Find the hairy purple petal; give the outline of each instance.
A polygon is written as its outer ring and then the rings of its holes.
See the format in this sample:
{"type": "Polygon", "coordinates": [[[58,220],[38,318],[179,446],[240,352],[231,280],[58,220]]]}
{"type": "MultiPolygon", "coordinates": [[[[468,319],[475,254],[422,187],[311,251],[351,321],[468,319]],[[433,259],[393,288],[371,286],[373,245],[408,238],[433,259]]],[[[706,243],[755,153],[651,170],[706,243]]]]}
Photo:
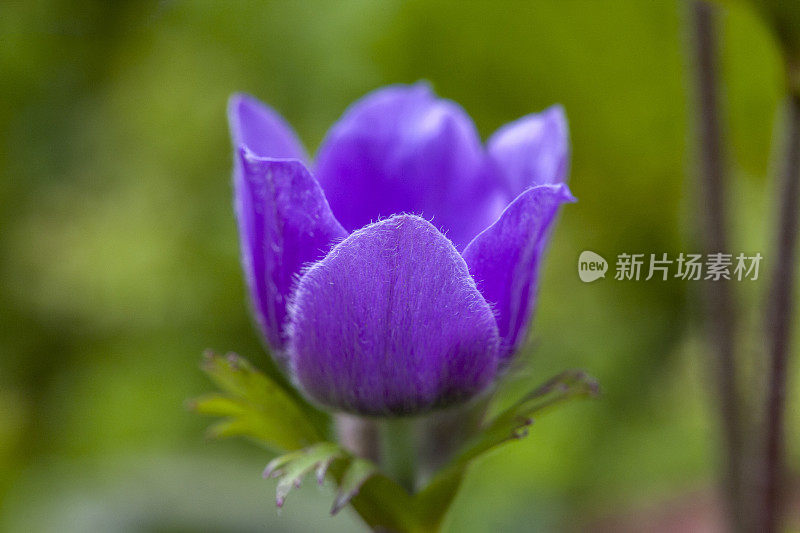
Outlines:
{"type": "Polygon", "coordinates": [[[241,146],[245,146],[252,153],[261,157],[284,158],[290,158],[307,161],[305,150],[292,129],[279,114],[253,97],[245,94],[235,94],[230,98],[228,106],[228,116],[234,147],[237,151],[241,146]]]}
{"type": "Polygon", "coordinates": [[[556,104],[541,113],[528,115],[502,127],[494,133],[487,143],[489,156],[497,167],[508,186],[508,190],[512,199],[529,187],[538,185],[562,183],[566,181],[568,171],[569,149],[569,135],[567,121],[563,108],[556,104]]]}
{"type": "Polygon", "coordinates": [[[495,376],[499,341],[496,322],[490,307],[477,289],[464,261],[449,240],[427,221],[412,215],[399,215],[373,224],[355,232],[333,248],[325,258],[312,266],[300,279],[290,311],[288,352],[296,381],[309,396],[324,405],[341,410],[370,415],[399,415],[412,414],[464,400],[484,389],[495,376]]]}
{"type": "Polygon", "coordinates": [[[285,320],[287,300],[292,287],[303,266],[322,258],[335,242],[346,237],[347,233],[334,218],[318,184],[299,160],[260,158],[243,147],[237,157],[239,169],[235,178],[235,205],[240,234],[243,265],[254,311],[259,324],[279,360],[283,358],[284,338],[282,332],[285,320]]]}
{"type": "Polygon", "coordinates": [[[406,212],[421,215],[432,220],[433,224],[447,233],[459,249],[498,216],[507,200],[503,182],[492,174],[474,125],[463,109],[452,101],[437,99],[426,84],[421,83],[411,86],[392,86],[375,91],[354,104],[332,128],[318,151],[315,172],[336,216],[347,230],[352,231],[380,218],[406,212]]]}
{"type": "Polygon", "coordinates": [[[539,266],[551,225],[561,204],[575,200],[565,184],[537,186],[524,192],[509,205],[497,221],[474,239],[466,248],[462,254],[483,296],[495,309],[499,331],[502,341],[501,358],[508,359],[525,339],[532,312],[539,266]]]}

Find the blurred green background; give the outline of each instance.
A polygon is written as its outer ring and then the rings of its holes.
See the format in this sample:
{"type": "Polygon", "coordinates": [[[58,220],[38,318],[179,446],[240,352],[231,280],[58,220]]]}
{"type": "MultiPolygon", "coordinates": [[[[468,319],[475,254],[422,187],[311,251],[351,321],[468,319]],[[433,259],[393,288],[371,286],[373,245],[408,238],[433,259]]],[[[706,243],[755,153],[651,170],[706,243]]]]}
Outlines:
{"type": "MultiPolygon", "coordinates": [[[[233,91],[247,91],[269,103],[290,121],[312,152],[347,105],[368,91],[389,83],[428,79],[438,93],[465,106],[484,138],[502,124],[560,101],[568,111],[573,147],[571,186],[580,202],[565,208],[547,260],[532,340],[535,362],[527,387],[567,367],[583,367],[598,378],[605,389],[601,400],[576,404],[538,420],[528,439],[490,455],[473,469],[448,519],[447,531],[562,531],[688,508],[714,514],[714,474],[720,462],[716,416],[710,408],[713,389],[700,328],[699,283],[654,281],[581,283],[575,273],[578,254],[588,248],[613,261],[618,253],[690,252],[697,249],[686,4],[672,1],[378,2],[83,2],[53,1],[3,2],[0,13],[0,530],[21,531],[347,531],[362,527],[353,513],[328,518],[330,490],[307,487],[289,499],[280,516],[273,507],[274,482],[259,478],[269,456],[246,442],[208,442],[202,437],[207,420],[185,411],[184,400],[212,389],[197,367],[204,348],[237,352],[265,367],[268,361],[248,314],[231,203],[231,152],[225,115],[226,100],[233,91]]],[[[777,50],[758,19],[734,7],[723,18],[723,78],[732,184],[733,251],[763,252],[769,266],[774,134],[780,125],[782,71],[777,50]]],[[[747,324],[757,325],[764,282],[737,283],[743,310],[742,345],[755,354],[759,339],[747,324]]],[[[793,439],[791,465],[800,468],[800,439],[793,439]]],[[[789,434],[797,436],[800,422],[795,408],[789,434]]],[[[749,357],[753,376],[758,376],[758,357],[749,357]]],[[[793,380],[790,403],[797,403],[797,379],[793,380]]]]}

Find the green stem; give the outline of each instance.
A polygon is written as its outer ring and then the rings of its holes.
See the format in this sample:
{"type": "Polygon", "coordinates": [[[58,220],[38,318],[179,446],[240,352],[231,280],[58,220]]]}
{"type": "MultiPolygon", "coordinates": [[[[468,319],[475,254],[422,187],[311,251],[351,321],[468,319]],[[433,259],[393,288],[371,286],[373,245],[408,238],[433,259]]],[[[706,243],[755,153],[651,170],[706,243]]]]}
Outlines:
{"type": "Polygon", "coordinates": [[[381,425],[381,438],[383,451],[381,465],[386,473],[412,494],[417,490],[418,420],[414,418],[398,418],[384,420],[381,425]]]}

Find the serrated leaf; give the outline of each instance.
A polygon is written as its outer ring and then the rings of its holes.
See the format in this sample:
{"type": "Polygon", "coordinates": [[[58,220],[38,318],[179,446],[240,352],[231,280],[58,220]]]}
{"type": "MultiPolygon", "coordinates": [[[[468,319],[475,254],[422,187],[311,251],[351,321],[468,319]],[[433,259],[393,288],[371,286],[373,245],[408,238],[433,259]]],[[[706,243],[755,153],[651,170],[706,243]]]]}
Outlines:
{"type": "Polygon", "coordinates": [[[208,436],[214,438],[244,436],[254,439],[278,452],[300,449],[322,440],[322,432],[306,409],[301,405],[277,383],[256,369],[244,359],[234,354],[224,357],[208,352],[201,367],[223,392],[202,396],[189,404],[198,413],[227,417],[209,427],[208,436]]]}
{"type": "Polygon", "coordinates": [[[295,451],[273,459],[264,470],[264,477],[279,479],[276,489],[276,505],[281,506],[289,492],[294,488],[313,470],[317,471],[318,482],[322,478],[329,467],[338,487],[332,509],[334,514],[350,503],[371,528],[393,531],[425,531],[416,520],[413,498],[394,481],[379,472],[377,466],[367,460],[355,457],[336,443],[323,442],[302,450],[295,451]]]}
{"type": "Polygon", "coordinates": [[[328,442],[315,445],[299,452],[292,453],[272,461],[265,470],[264,475],[268,477],[280,477],[276,489],[276,503],[278,507],[282,506],[286,497],[293,488],[299,487],[303,479],[308,473],[321,465],[328,464],[342,454],[341,449],[336,445],[328,442]]]}
{"type": "Polygon", "coordinates": [[[262,477],[267,478],[279,477],[284,472],[280,469],[304,454],[304,450],[297,451],[282,455],[275,458],[266,466],[262,474],[262,477]]]}
{"type": "Polygon", "coordinates": [[[225,358],[211,354],[204,363],[203,368],[224,392],[198,397],[190,406],[199,413],[225,417],[208,429],[211,437],[249,436],[277,450],[290,452],[271,461],[265,470],[265,477],[279,478],[276,488],[276,503],[280,506],[293,488],[297,487],[313,469],[320,481],[329,470],[338,487],[331,511],[334,515],[350,503],[366,523],[373,529],[419,533],[437,531],[449,506],[457,493],[467,467],[477,457],[505,443],[525,436],[533,416],[573,398],[596,395],[598,391],[597,383],[582,371],[567,371],[527,394],[499,414],[484,423],[482,431],[467,443],[448,466],[441,470],[424,491],[412,496],[395,481],[380,472],[376,465],[367,460],[355,457],[337,444],[322,441],[323,430],[310,419],[302,404],[297,403],[282,387],[237,356],[231,355],[225,358]]]}
{"type": "Polygon", "coordinates": [[[318,463],[316,467],[315,472],[317,483],[321,486],[324,482],[325,477],[331,465],[335,458],[332,456],[325,460],[318,463]]]}

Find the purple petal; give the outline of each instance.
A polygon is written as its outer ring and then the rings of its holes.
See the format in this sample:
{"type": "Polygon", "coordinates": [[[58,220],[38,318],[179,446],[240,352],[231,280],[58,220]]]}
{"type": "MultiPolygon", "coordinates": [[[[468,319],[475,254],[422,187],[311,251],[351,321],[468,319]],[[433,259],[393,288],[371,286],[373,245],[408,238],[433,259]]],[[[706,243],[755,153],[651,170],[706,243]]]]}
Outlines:
{"type": "Polygon", "coordinates": [[[368,226],[350,235],[302,276],[290,307],[289,354],[296,381],[309,396],[328,407],[363,414],[412,414],[464,400],[484,389],[495,376],[499,341],[496,323],[492,311],[477,289],[464,261],[449,240],[427,221],[412,215],[398,215],[368,226]]]}
{"type": "Polygon", "coordinates": [[[507,200],[502,182],[493,180],[479,137],[469,116],[454,102],[437,98],[425,83],[411,86],[393,86],[373,92],[354,104],[330,131],[319,150],[316,163],[316,174],[336,216],[347,230],[352,231],[380,218],[400,213],[413,213],[431,219],[433,224],[447,233],[459,249],[498,216],[507,200]]]}
{"type": "Polygon", "coordinates": [[[321,258],[329,251],[333,243],[346,237],[347,233],[334,218],[319,186],[302,163],[296,160],[282,160],[258,157],[244,147],[237,158],[241,171],[235,175],[235,207],[239,228],[244,269],[255,315],[269,343],[280,361],[283,357],[284,338],[282,331],[285,322],[287,297],[302,267],[321,258]]]}
{"type": "Polygon", "coordinates": [[[293,131],[280,115],[253,97],[243,94],[235,94],[229,99],[228,110],[228,116],[234,147],[238,148],[244,145],[252,153],[261,157],[284,158],[290,158],[307,161],[305,150],[293,131]]]}
{"type": "Polygon", "coordinates": [[[562,183],[566,181],[568,171],[569,149],[569,135],[567,121],[563,108],[557,104],[538,114],[532,114],[504,126],[494,133],[487,143],[489,155],[506,181],[511,198],[515,197],[527,188],[535,185],[562,183]]]}
{"type": "Polygon", "coordinates": [[[538,270],[551,225],[561,203],[576,201],[565,184],[537,186],[524,192],[509,205],[497,221],[474,239],[466,248],[462,254],[483,296],[495,309],[499,331],[502,341],[501,358],[508,359],[525,339],[528,325],[532,312],[538,270]]]}

